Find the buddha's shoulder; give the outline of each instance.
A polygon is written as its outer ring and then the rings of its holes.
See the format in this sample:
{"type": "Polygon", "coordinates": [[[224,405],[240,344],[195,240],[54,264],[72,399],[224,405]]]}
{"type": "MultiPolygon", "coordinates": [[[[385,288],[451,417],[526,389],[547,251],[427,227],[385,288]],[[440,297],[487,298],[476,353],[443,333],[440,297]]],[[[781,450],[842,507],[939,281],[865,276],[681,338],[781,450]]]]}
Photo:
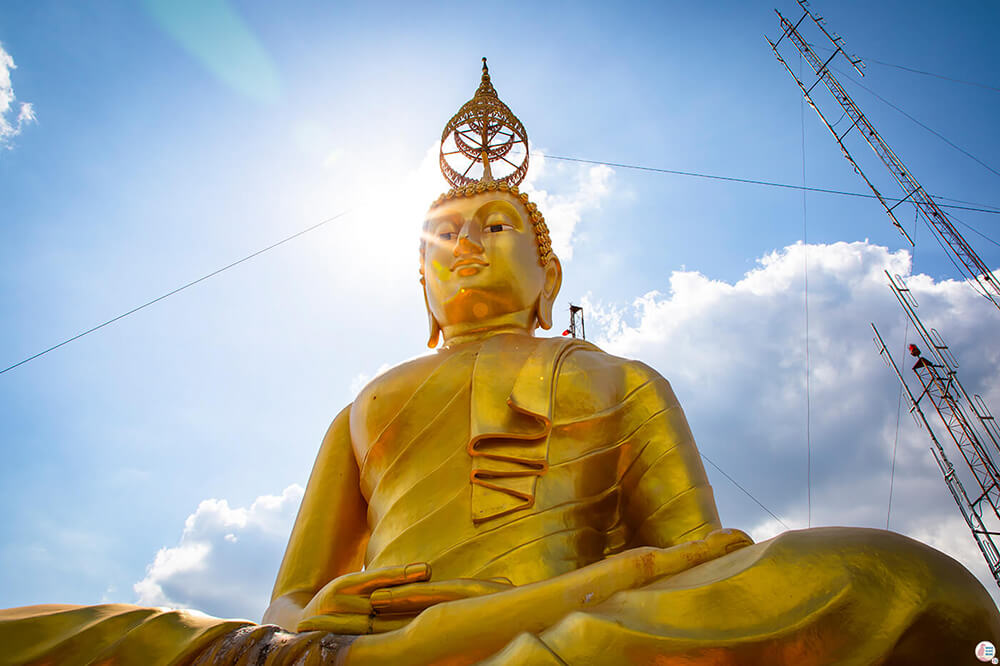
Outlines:
{"type": "Polygon", "coordinates": [[[618,385],[627,390],[631,390],[652,380],[666,381],[658,371],[639,360],[620,357],[606,352],[591,343],[585,343],[578,346],[567,355],[560,368],[560,377],[571,377],[586,376],[596,381],[618,385]]]}
{"type": "Polygon", "coordinates": [[[614,406],[643,388],[663,400],[673,402],[675,398],[668,382],[658,371],[641,361],[612,355],[588,343],[578,347],[566,356],[560,367],[556,393],[557,403],[575,406],[589,412],[598,411],[614,406]]]}
{"type": "Polygon", "coordinates": [[[450,355],[439,352],[420,356],[404,362],[380,372],[362,388],[354,400],[351,410],[351,422],[362,421],[368,422],[381,420],[380,415],[393,412],[410,398],[416,389],[422,385],[450,355]]]}

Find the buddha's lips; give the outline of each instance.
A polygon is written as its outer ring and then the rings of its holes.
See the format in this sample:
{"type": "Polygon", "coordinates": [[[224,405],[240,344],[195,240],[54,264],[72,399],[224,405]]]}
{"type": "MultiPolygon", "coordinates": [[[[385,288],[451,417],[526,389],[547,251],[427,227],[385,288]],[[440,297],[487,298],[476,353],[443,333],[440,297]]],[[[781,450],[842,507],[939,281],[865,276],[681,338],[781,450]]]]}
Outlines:
{"type": "Polygon", "coordinates": [[[450,270],[454,272],[463,267],[469,266],[484,267],[491,265],[484,258],[476,257],[464,257],[454,262],[450,270]]]}

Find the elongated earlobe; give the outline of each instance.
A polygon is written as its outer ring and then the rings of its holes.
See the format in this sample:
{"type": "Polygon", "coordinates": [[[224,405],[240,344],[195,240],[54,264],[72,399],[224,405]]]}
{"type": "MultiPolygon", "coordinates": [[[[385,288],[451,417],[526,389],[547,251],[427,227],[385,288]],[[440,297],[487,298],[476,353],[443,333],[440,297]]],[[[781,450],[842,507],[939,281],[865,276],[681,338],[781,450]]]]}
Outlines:
{"type": "MultiPolygon", "coordinates": [[[[427,343],[427,346],[432,349],[438,346],[441,330],[439,323],[436,320],[431,312],[426,293],[426,288],[423,289],[424,295],[425,305],[427,313],[429,329],[429,335],[427,343]]],[[[422,276],[420,280],[422,286],[425,286],[425,281],[422,276]]]]}
{"type": "Polygon", "coordinates": [[[432,349],[437,347],[439,342],[439,338],[441,330],[439,324],[428,309],[429,331],[429,336],[427,346],[432,349]]]}
{"type": "Polygon", "coordinates": [[[553,256],[545,267],[545,279],[542,291],[539,297],[536,313],[539,326],[546,330],[551,329],[553,321],[552,316],[553,306],[561,286],[562,275],[561,266],[557,257],[553,256]]]}

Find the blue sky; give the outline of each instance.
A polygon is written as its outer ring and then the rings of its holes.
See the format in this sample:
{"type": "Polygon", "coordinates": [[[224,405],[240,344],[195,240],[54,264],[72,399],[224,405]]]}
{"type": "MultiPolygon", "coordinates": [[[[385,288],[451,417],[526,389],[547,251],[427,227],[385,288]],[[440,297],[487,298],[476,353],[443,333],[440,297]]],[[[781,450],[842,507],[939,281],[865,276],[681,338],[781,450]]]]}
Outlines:
{"type": "MultiPolygon", "coordinates": [[[[867,341],[871,318],[902,342],[903,320],[878,276],[885,267],[909,271],[901,239],[875,201],[811,193],[807,198],[808,248],[804,248],[801,192],[559,162],[546,154],[801,184],[804,130],[807,185],[866,192],[811,108],[801,106],[798,90],[763,40],[778,33],[773,3],[513,3],[501,9],[457,4],[202,3],[150,0],[139,3],[4,3],[0,8],[0,45],[11,58],[9,123],[28,102],[36,118],[5,138],[0,160],[0,367],[8,365],[334,214],[349,212],[336,221],[0,377],[0,499],[7,508],[0,538],[0,607],[43,602],[169,601],[220,614],[259,616],[298,500],[328,421],[378,369],[425,352],[425,321],[417,279],[417,237],[422,211],[445,186],[436,169],[436,142],[446,121],[476,89],[481,56],[489,57],[495,88],[525,124],[534,150],[529,185],[556,233],[566,275],[558,309],[585,300],[589,335],[610,351],[647,360],[674,383],[702,449],[793,528],[806,525],[803,262],[810,262],[813,480],[813,524],[884,525],[898,389],[867,341]]],[[[877,65],[875,59],[1000,88],[995,30],[1000,14],[995,3],[814,2],[855,53],[870,60],[864,84],[1000,171],[1000,92],[877,65]]],[[[963,358],[963,380],[999,408],[997,312],[963,285],[925,228],[919,228],[914,267],[926,314],[963,358]]],[[[1000,178],[845,79],[844,86],[930,193],[1000,207],[1000,178]]],[[[927,438],[902,417],[891,527],[934,544],[975,567],[977,555],[927,451],[927,438]]],[[[724,521],[766,538],[777,529],[751,500],[710,469],[724,521]]],[[[897,192],[867,146],[854,144],[856,158],[887,195],[897,192]]],[[[956,211],[959,219],[1000,241],[1000,215],[956,211]]],[[[1000,247],[970,232],[966,236],[990,267],[1000,266],[1000,247]]],[[[777,4],[787,16],[799,15],[792,1],[777,4]]],[[[900,206],[900,219],[912,225],[913,209],[900,206]]]]}

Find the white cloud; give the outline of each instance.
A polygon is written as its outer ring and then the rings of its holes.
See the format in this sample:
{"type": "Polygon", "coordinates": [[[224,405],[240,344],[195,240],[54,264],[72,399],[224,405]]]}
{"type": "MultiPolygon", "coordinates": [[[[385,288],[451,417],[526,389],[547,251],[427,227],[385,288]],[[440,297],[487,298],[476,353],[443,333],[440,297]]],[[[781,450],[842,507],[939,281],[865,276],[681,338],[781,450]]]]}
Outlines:
{"type": "MultiPolygon", "coordinates": [[[[732,285],[689,270],[673,272],[667,293],[649,292],[625,307],[584,301],[596,343],[611,353],[641,359],[663,373],[673,384],[701,449],[793,529],[808,524],[803,253],[808,252],[809,265],[812,524],[885,527],[899,384],[875,352],[869,322],[875,322],[912,387],[917,387],[904,347],[904,317],[889,288],[883,270],[908,275],[910,255],[862,242],[825,245],[794,245],[761,258],[757,267],[732,285]]],[[[965,563],[996,596],[997,589],[933,459],[927,434],[917,429],[904,404],[900,420],[890,527],[941,549],[965,563]]],[[[961,380],[996,409],[1000,401],[1000,350],[983,342],[996,339],[1000,314],[967,284],[917,275],[907,278],[926,326],[938,328],[961,362],[961,380]]],[[[757,538],[767,538],[785,529],[707,464],[725,525],[745,529],[757,538]]],[[[973,482],[959,453],[951,447],[931,405],[924,408],[971,495],[973,482]]]]}
{"type": "Polygon", "coordinates": [[[781,522],[772,518],[770,518],[759,524],[744,530],[748,533],[755,542],[760,542],[771,538],[780,534],[786,530],[787,521],[781,522]]]}
{"type": "Polygon", "coordinates": [[[571,261],[573,254],[573,248],[577,227],[587,212],[598,208],[611,191],[614,172],[613,168],[603,165],[596,166],[557,164],[552,168],[548,165],[543,151],[532,146],[531,167],[521,189],[526,191],[542,212],[549,228],[554,252],[562,261],[571,261]],[[552,194],[541,186],[552,182],[551,189],[558,192],[567,192],[567,194],[552,194]],[[567,187],[567,181],[573,183],[567,187]]]}
{"type": "Polygon", "coordinates": [[[258,497],[249,508],[231,508],[226,500],[208,499],[201,502],[195,512],[188,516],[178,546],[161,548],[147,569],[145,578],[133,586],[139,604],[195,609],[220,617],[260,618],[269,602],[270,593],[303,493],[302,486],[293,483],[278,496],[266,495],[258,497]]]}
{"type": "Polygon", "coordinates": [[[0,43],[0,147],[10,148],[10,140],[21,132],[24,125],[35,122],[36,118],[33,105],[27,102],[17,103],[12,83],[11,70],[17,69],[12,56],[4,50],[0,43]],[[16,109],[13,120],[8,117],[16,109]]]}

